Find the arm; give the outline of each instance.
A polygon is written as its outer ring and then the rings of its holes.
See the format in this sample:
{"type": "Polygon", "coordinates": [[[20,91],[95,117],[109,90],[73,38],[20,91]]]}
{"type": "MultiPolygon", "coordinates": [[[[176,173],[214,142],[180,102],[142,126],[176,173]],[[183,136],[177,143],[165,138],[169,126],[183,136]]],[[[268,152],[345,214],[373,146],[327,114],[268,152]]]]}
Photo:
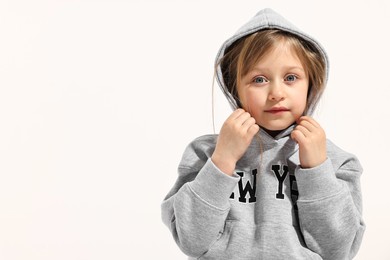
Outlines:
{"type": "Polygon", "coordinates": [[[325,259],[351,259],[356,255],[361,243],[365,227],[362,217],[362,204],[360,182],[360,177],[362,169],[356,158],[350,156],[338,169],[334,169],[331,159],[327,159],[323,164],[311,169],[306,169],[298,168],[295,174],[297,181],[299,193],[299,198],[297,202],[300,227],[308,248],[319,254],[325,259]]]}
{"type": "Polygon", "coordinates": [[[297,127],[292,133],[292,138],[297,141],[299,148],[300,167],[295,172],[299,193],[299,197],[297,202],[300,227],[308,248],[320,255],[325,259],[352,259],[356,254],[360,246],[365,227],[362,218],[362,206],[360,180],[362,169],[358,160],[331,144],[327,146],[325,133],[321,127],[314,119],[305,116],[299,119],[297,127]]]}
{"type": "Polygon", "coordinates": [[[204,143],[195,143],[187,148],[179,168],[179,177],[174,187],[162,204],[162,215],[164,223],[169,227],[177,243],[183,252],[189,256],[198,257],[206,253],[223,232],[226,218],[230,209],[229,197],[240,178],[234,171],[236,163],[245,152],[259,128],[250,114],[241,109],[237,109],[227,119],[221,129],[217,142],[211,149],[209,140],[204,143]]]}
{"type": "Polygon", "coordinates": [[[207,252],[213,243],[218,239],[224,228],[226,218],[230,208],[229,197],[234,188],[239,180],[239,176],[229,176],[219,171],[209,158],[198,174],[187,168],[179,168],[179,177],[173,189],[162,204],[162,216],[163,222],[167,225],[180,249],[188,256],[198,257],[207,252]],[[196,178],[192,181],[182,184],[188,176],[196,174],[196,178]],[[181,186],[177,191],[173,191],[181,186]]]}

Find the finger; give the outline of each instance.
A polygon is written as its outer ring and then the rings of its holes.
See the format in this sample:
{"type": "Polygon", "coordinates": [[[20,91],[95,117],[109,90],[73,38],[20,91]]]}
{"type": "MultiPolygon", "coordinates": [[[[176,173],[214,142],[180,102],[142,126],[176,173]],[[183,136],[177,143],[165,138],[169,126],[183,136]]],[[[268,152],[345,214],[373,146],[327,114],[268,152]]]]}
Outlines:
{"type": "Polygon", "coordinates": [[[243,128],[249,129],[251,126],[256,124],[256,120],[252,117],[248,117],[250,118],[247,118],[243,124],[242,123],[243,128]]]}
{"type": "Polygon", "coordinates": [[[252,125],[248,128],[248,134],[252,137],[256,135],[260,129],[260,127],[256,124],[252,125]]]}
{"type": "Polygon", "coordinates": [[[302,120],[298,125],[299,126],[306,129],[306,130],[310,132],[314,132],[317,131],[318,128],[314,125],[313,126],[312,122],[306,120],[302,120]]]}
{"type": "Polygon", "coordinates": [[[317,128],[322,128],[320,124],[313,118],[309,116],[302,116],[300,119],[304,121],[310,122],[311,124],[317,128]]]}
{"type": "Polygon", "coordinates": [[[300,132],[303,136],[304,137],[309,137],[311,133],[305,126],[301,125],[297,125],[295,128],[295,131],[300,132]]]}
{"type": "Polygon", "coordinates": [[[245,110],[244,110],[240,108],[238,109],[237,109],[234,111],[233,112],[228,118],[229,119],[234,120],[238,118],[241,114],[245,113],[245,110]]]}
{"type": "Polygon", "coordinates": [[[244,111],[244,112],[239,115],[238,116],[235,120],[237,123],[237,124],[241,125],[245,125],[244,124],[247,120],[251,118],[251,115],[247,112],[244,111]]]}
{"type": "MultiPolygon", "coordinates": [[[[245,110],[241,109],[235,109],[237,110],[233,111],[231,115],[227,118],[225,122],[229,124],[236,124],[236,120],[240,118],[245,112],[246,114],[245,110]]],[[[243,122],[241,119],[242,122],[237,122],[240,124],[244,123],[243,122]]]]}
{"type": "Polygon", "coordinates": [[[291,138],[299,144],[306,138],[302,132],[298,130],[293,130],[291,133],[291,138]]]}

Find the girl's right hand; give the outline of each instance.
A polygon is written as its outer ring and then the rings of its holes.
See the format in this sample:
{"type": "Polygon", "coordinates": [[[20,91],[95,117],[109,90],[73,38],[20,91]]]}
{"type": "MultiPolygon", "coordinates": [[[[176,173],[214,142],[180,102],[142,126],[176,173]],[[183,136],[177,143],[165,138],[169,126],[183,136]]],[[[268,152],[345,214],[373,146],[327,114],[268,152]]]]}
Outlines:
{"type": "Polygon", "coordinates": [[[219,134],[215,150],[212,155],[211,159],[215,165],[225,174],[232,175],[235,169],[236,163],[244,154],[251,142],[253,138],[260,129],[255,120],[249,113],[242,109],[237,109],[230,115],[224,123],[219,134]]]}

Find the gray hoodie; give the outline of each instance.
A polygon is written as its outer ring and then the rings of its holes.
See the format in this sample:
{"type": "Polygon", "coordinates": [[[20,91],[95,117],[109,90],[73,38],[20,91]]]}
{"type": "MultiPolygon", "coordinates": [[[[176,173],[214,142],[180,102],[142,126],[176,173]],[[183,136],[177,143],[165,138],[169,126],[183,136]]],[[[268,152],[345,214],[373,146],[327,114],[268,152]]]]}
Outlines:
{"type": "MultiPolygon", "coordinates": [[[[273,138],[262,129],[254,139],[244,155],[237,163],[234,175],[229,176],[221,172],[210,159],[216,145],[217,135],[200,136],[188,145],[179,164],[177,181],[162,203],[162,219],[171,231],[176,242],[182,251],[192,259],[278,259],[352,259],[356,254],[360,246],[365,228],[362,218],[362,203],[360,183],[361,167],[356,157],[342,150],[328,140],[327,145],[327,160],[316,168],[304,169],[300,168],[298,145],[290,138],[290,134],[295,126],[291,126],[273,138]]],[[[327,61],[326,55],[323,49],[314,39],[300,31],[271,9],[266,9],[261,11],[232,37],[224,43],[217,57],[217,61],[229,45],[239,38],[264,28],[278,28],[298,35],[313,44],[327,61]]],[[[217,73],[219,83],[233,108],[237,107],[234,98],[226,91],[219,67],[217,73]]]]}

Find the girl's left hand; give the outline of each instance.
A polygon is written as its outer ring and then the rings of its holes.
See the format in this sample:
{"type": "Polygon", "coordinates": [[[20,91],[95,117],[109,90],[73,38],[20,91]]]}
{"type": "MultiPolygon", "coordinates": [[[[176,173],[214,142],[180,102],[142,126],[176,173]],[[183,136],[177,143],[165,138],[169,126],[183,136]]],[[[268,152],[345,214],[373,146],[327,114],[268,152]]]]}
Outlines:
{"type": "Polygon", "coordinates": [[[299,147],[299,153],[300,163],[302,168],[312,168],[317,166],[323,163],[327,159],[326,142],[326,135],[324,131],[320,125],[312,118],[308,116],[302,116],[297,120],[297,125],[291,134],[292,139],[298,143],[299,147]]]}

